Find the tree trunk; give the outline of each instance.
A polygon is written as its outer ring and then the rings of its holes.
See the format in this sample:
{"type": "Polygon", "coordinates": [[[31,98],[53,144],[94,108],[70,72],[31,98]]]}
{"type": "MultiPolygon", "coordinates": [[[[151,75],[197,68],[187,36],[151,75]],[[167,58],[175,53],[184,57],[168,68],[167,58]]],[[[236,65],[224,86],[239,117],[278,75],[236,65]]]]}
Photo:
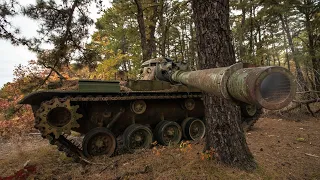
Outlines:
{"type": "Polygon", "coordinates": [[[155,33],[157,18],[157,12],[158,6],[154,4],[158,1],[156,0],[152,1],[153,5],[151,8],[153,9],[152,14],[149,20],[151,21],[148,24],[150,25],[146,26],[145,24],[143,8],[141,3],[140,0],[134,0],[135,3],[137,7],[137,20],[139,28],[140,35],[141,41],[141,46],[143,58],[143,62],[150,59],[155,55],[156,49],[155,33]],[[148,34],[149,36],[147,38],[146,28],[148,28],[148,34]]]}
{"type": "Polygon", "coordinates": [[[283,38],[284,42],[285,50],[286,63],[288,63],[287,66],[289,71],[291,71],[290,65],[290,61],[288,53],[287,42],[286,34],[284,30],[282,31],[283,33],[283,38]]]}
{"type": "Polygon", "coordinates": [[[256,40],[257,38],[256,42],[257,50],[256,49],[257,53],[256,54],[260,53],[259,54],[260,57],[261,55],[260,59],[261,58],[259,62],[258,58],[256,61],[255,59],[256,65],[262,66],[263,65],[264,57],[263,53],[261,53],[262,49],[263,49],[263,45],[261,31],[261,26],[259,22],[259,19],[257,25],[257,27],[256,25],[258,36],[258,40],[256,35],[256,40]]]}
{"type": "MultiPolygon", "coordinates": [[[[252,170],[256,168],[256,164],[246,142],[245,136],[240,124],[241,118],[240,108],[234,103],[228,100],[213,96],[207,93],[204,93],[205,116],[207,125],[205,150],[209,150],[214,147],[215,153],[215,157],[220,161],[227,164],[247,170],[252,170]]],[[[194,14],[198,44],[198,48],[199,62],[201,69],[229,66],[235,63],[235,57],[229,24],[229,0],[192,0],[192,6],[194,14]]]]}
{"type": "MultiPolygon", "coordinates": [[[[308,36],[308,49],[309,55],[311,58],[314,74],[314,78],[315,90],[320,91],[320,78],[318,74],[319,72],[320,74],[320,59],[317,59],[316,54],[314,36],[313,32],[311,25],[311,19],[309,10],[304,12],[305,18],[305,23],[306,29],[308,36]]],[[[308,1],[304,3],[308,5],[311,7],[311,3],[312,2],[308,1]]]]}
{"type": "Polygon", "coordinates": [[[143,61],[144,61],[148,60],[147,53],[148,53],[147,46],[146,28],[145,27],[144,17],[142,5],[140,1],[141,0],[134,0],[137,7],[137,18],[139,29],[141,41],[141,45],[143,61]]]}
{"type": "Polygon", "coordinates": [[[240,45],[239,52],[240,60],[243,61],[244,61],[245,54],[246,48],[244,45],[245,37],[245,30],[246,14],[246,6],[242,4],[244,3],[243,0],[240,0],[240,3],[242,7],[241,8],[242,13],[241,18],[240,34],[239,43],[239,47],[240,45]]]}
{"type": "Polygon", "coordinates": [[[167,29],[168,29],[165,23],[165,19],[164,15],[165,7],[166,5],[164,0],[160,0],[160,9],[159,16],[160,14],[159,21],[159,27],[161,36],[159,37],[160,51],[160,55],[164,57],[166,56],[165,52],[166,48],[166,41],[167,37],[166,39],[167,29]]]}
{"type": "Polygon", "coordinates": [[[190,34],[191,38],[189,43],[190,49],[190,68],[195,69],[196,69],[195,58],[196,55],[195,54],[196,49],[195,48],[195,40],[194,33],[193,20],[192,18],[189,25],[190,27],[190,34]]]}
{"type": "Polygon", "coordinates": [[[156,47],[155,33],[157,20],[158,10],[158,6],[154,4],[158,3],[157,2],[157,0],[153,0],[152,14],[150,18],[150,22],[148,27],[149,31],[149,37],[147,39],[147,51],[146,58],[147,60],[153,58],[151,57],[155,57],[156,47]]]}
{"type": "Polygon", "coordinates": [[[254,6],[252,2],[252,0],[250,0],[250,31],[249,46],[249,55],[251,63],[254,63],[254,58],[252,57],[254,57],[253,53],[254,49],[253,42],[254,41],[253,38],[253,33],[254,29],[253,25],[254,27],[253,20],[253,10],[254,6]]]}
{"type": "Polygon", "coordinates": [[[290,50],[291,50],[292,54],[292,59],[294,60],[295,64],[296,71],[297,73],[298,87],[298,91],[304,91],[308,88],[306,88],[306,83],[303,77],[302,71],[299,63],[296,58],[295,45],[294,47],[292,36],[290,32],[289,26],[288,23],[287,17],[280,14],[279,17],[281,21],[282,25],[283,28],[286,34],[290,50]]]}
{"type": "Polygon", "coordinates": [[[181,59],[178,60],[182,61],[185,60],[184,53],[185,52],[184,45],[185,42],[183,37],[184,35],[183,29],[182,28],[180,33],[179,31],[179,48],[180,52],[179,52],[181,59]]]}

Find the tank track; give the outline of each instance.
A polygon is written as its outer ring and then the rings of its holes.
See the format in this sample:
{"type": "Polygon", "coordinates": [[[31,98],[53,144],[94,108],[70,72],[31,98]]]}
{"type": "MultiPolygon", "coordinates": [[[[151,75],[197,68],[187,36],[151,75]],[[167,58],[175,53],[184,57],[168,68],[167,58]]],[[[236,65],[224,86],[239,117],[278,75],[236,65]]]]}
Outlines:
{"type": "Polygon", "coordinates": [[[244,132],[247,132],[251,130],[251,129],[257,121],[261,116],[262,112],[262,109],[257,109],[257,110],[256,114],[252,117],[243,117],[242,115],[242,125],[244,132]]]}
{"type": "MultiPolygon", "coordinates": [[[[90,101],[100,101],[121,100],[125,100],[148,99],[169,99],[192,98],[200,98],[202,97],[201,93],[158,93],[162,95],[155,96],[154,94],[149,94],[145,94],[136,95],[136,93],[124,93],[120,95],[96,96],[97,97],[89,96],[80,96],[72,97],[68,96],[71,102],[76,102],[83,101],[81,102],[90,101]]],[[[42,136],[43,138],[48,139],[50,144],[57,146],[59,151],[61,151],[65,153],[67,157],[71,157],[75,162],[82,162],[87,163],[83,154],[81,145],[69,138],[68,134],[61,134],[56,140],[55,135],[51,134],[46,136],[42,136]]],[[[262,112],[260,108],[254,117],[242,117],[242,124],[244,131],[249,131],[252,126],[256,123],[260,116],[262,112]]],[[[37,129],[37,120],[35,126],[37,129]]]]}
{"type": "Polygon", "coordinates": [[[65,135],[60,135],[58,139],[56,139],[51,135],[48,137],[45,138],[49,139],[50,144],[55,145],[57,146],[59,151],[63,152],[67,155],[66,156],[71,158],[76,162],[80,162],[83,160],[84,156],[82,152],[82,150],[81,145],[72,140],[68,139],[68,135],[64,134],[65,135]]]}

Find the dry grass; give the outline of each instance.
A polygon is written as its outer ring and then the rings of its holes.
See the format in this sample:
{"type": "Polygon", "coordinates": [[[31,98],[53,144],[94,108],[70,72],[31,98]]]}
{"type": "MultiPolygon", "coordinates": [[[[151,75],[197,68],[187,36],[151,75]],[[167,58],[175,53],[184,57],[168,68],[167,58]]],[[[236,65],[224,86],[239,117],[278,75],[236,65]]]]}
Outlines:
{"type": "Polygon", "coordinates": [[[203,143],[193,144],[182,147],[178,146],[171,146],[167,147],[157,146],[153,149],[146,150],[130,154],[125,154],[110,158],[106,157],[101,157],[91,160],[96,165],[90,165],[84,166],[73,162],[63,154],[57,151],[56,147],[48,144],[46,140],[33,136],[21,138],[17,137],[13,138],[8,141],[0,141],[0,173],[2,177],[11,175],[18,170],[21,169],[26,161],[30,160],[30,164],[36,165],[38,172],[32,176],[38,179],[320,179],[320,158],[306,156],[305,153],[320,155],[320,121],[306,121],[298,122],[275,119],[261,119],[252,131],[247,135],[247,139],[250,149],[254,155],[259,165],[258,169],[251,173],[242,171],[222,165],[214,160],[203,160],[202,148],[204,147],[203,143]]]}
{"type": "Polygon", "coordinates": [[[280,119],[273,119],[263,118],[258,121],[254,128],[247,136],[247,140],[251,151],[261,166],[278,173],[281,177],[285,177],[288,179],[320,179],[320,158],[308,156],[305,154],[312,154],[320,157],[320,123],[319,119],[310,118],[309,120],[291,121],[280,119]]]}

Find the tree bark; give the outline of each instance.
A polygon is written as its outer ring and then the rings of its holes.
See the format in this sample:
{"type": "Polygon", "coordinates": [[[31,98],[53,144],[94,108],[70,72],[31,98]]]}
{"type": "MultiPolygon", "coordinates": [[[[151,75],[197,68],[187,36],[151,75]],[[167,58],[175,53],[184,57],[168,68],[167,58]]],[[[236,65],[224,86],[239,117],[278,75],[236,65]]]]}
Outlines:
{"type": "Polygon", "coordinates": [[[249,46],[249,55],[251,63],[254,63],[255,65],[254,60],[254,56],[253,54],[254,52],[253,38],[254,34],[253,36],[254,26],[253,20],[254,16],[253,18],[254,11],[253,13],[254,9],[254,6],[252,2],[252,0],[250,0],[250,31],[249,46]]]}
{"type": "Polygon", "coordinates": [[[288,63],[287,66],[289,71],[291,71],[290,65],[290,61],[288,53],[287,42],[286,34],[284,30],[284,28],[282,32],[283,32],[283,38],[284,42],[285,50],[286,63],[288,63]]]}
{"type": "Polygon", "coordinates": [[[196,52],[195,43],[195,39],[194,35],[195,36],[193,24],[193,16],[192,18],[189,25],[190,31],[190,36],[191,36],[189,44],[190,48],[190,68],[195,69],[196,69],[197,65],[196,67],[195,60],[196,57],[195,52],[196,54],[195,50],[196,52]]]}
{"type": "MultiPolygon", "coordinates": [[[[207,93],[204,93],[205,116],[207,125],[205,150],[209,150],[214,147],[215,153],[215,157],[220,161],[226,164],[248,170],[252,170],[256,168],[256,164],[246,142],[245,136],[240,124],[241,118],[240,108],[233,102],[225,99],[213,96],[207,93]]],[[[229,66],[235,63],[235,57],[229,24],[229,0],[192,0],[192,8],[194,13],[198,47],[199,64],[201,69],[229,66]]]]}
{"type": "Polygon", "coordinates": [[[246,49],[244,45],[245,37],[245,31],[246,15],[246,6],[244,5],[244,1],[242,0],[240,0],[242,14],[241,17],[240,33],[239,44],[240,48],[239,52],[240,60],[244,61],[245,54],[246,49]]]}
{"type": "Polygon", "coordinates": [[[179,31],[179,36],[178,34],[179,40],[180,52],[179,52],[181,59],[178,60],[182,61],[185,60],[184,51],[185,53],[184,44],[185,40],[184,39],[184,32],[182,28],[180,33],[179,31]]]}
{"type": "Polygon", "coordinates": [[[166,57],[166,53],[167,39],[169,29],[169,25],[168,18],[167,16],[165,19],[165,11],[167,11],[168,8],[166,7],[168,6],[165,0],[160,0],[160,10],[159,15],[160,13],[159,22],[159,27],[161,36],[159,37],[160,51],[160,55],[164,57],[166,57]],[[167,18],[167,21],[166,19],[167,18]]]}
{"type": "Polygon", "coordinates": [[[154,6],[153,4],[152,10],[152,14],[150,18],[151,23],[150,21],[148,28],[149,30],[149,37],[147,39],[147,51],[146,58],[147,60],[150,59],[155,56],[156,48],[155,32],[156,28],[157,19],[158,11],[158,7],[155,3],[157,3],[157,0],[153,0],[154,6]]]}
{"type": "Polygon", "coordinates": [[[256,47],[257,45],[257,51],[256,49],[257,53],[256,54],[260,53],[259,54],[260,58],[261,58],[259,62],[258,58],[255,62],[256,62],[256,65],[263,66],[264,60],[264,56],[262,52],[261,54],[261,52],[263,48],[263,43],[262,39],[261,26],[260,20],[258,18],[256,25],[257,30],[258,38],[256,37],[257,40],[256,45],[257,43],[256,47]]]}
{"type": "Polygon", "coordinates": [[[297,74],[297,79],[299,84],[298,87],[298,91],[303,91],[307,89],[305,80],[304,79],[302,71],[299,63],[296,58],[296,54],[295,47],[293,43],[293,40],[288,23],[287,17],[282,15],[283,14],[279,14],[279,17],[281,21],[282,26],[287,37],[288,42],[289,46],[290,49],[292,54],[292,58],[295,63],[295,66],[297,74]]]}
{"type": "MultiPolygon", "coordinates": [[[[320,91],[320,78],[317,73],[320,73],[320,58],[319,60],[316,56],[315,43],[313,31],[311,24],[311,19],[310,15],[315,12],[310,12],[310,10],[308,9],[304,11],[301,12],[304,14],[305,18],[305,24],[308,37],[308,49],[309,55],[311,58],[314,74],[314,78],[315,90],[320,91]]],[[[304,4],[308,6],[306,7],[312,7],[312,2],[309,0],[305,1],[304,0],[304,4]]]]}
{"type": "Polygon", "coordinates": [[[141,45],[143,60],[144,61],[148,60],[147,55],[148,51],[147,50],[147,45],[146,30],[145,26],[143,10],[142,5],[140,1],[141,0],[134,0],[137,7],[137,18],[139,29],[141,41],[141,45]]]}
{"type": "Polygon", "coordinates": [[[165,22],[164,12],[165,6],[165,2],[164,0],[160,0],[160,7],[159,16],[160,14],[159,21],[159,27],[161,36],[159,38],[159,50],[160,48],[159,54],[164,57],[165,57],[165,49],[166,45],[165,42],[165,38],[164,36],[166,35],[165,30],[166,29],[165,26],[164,22],[165,22]]]}
{"type": "Polygon", "coordinates": [[[135,3],[137,8],[137,20],[139,28],[140,35],[141,41],[141,46],[143,58],[143,62],[144,61],[151,59],[154,54],[155,56],[156,48],[155,31],[156,27],[157,17],[157,13],[158,5],[154,5],[157,1],[158,0],[153,0],[152,3],[154,3],[152,7],[148,7],[153,9],[152,10],[152,14],[150,18],[150,22],[148,26],[147,27],[145,21],[144,16],[143,7],[140,0],[134,0],[135,3]],[[148,35],[150,36],[147,36],[146,29],[148,29],[148,35]]]}

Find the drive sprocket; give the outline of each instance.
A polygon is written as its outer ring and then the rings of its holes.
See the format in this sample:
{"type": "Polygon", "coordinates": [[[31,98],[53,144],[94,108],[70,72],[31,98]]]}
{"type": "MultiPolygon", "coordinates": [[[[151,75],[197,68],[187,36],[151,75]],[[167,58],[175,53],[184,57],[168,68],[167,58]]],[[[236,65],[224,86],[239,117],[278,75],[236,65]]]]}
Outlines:
{"type": "Polygon", "coordinates": [[[42,135],[43,136],[47,136],[51,134],[52,133],[57,140],[61,134],[71,134],[71,129],[79,127],[77,120],[83,116],[75,111],[77,111],[79,107],[79,105],[71,106],[70,103],[70,99],[68,98],[54,98],[50,100],[43,102],[40,106],[36,113],[36,118],[35,127],[41,131],[42,135]]]}

